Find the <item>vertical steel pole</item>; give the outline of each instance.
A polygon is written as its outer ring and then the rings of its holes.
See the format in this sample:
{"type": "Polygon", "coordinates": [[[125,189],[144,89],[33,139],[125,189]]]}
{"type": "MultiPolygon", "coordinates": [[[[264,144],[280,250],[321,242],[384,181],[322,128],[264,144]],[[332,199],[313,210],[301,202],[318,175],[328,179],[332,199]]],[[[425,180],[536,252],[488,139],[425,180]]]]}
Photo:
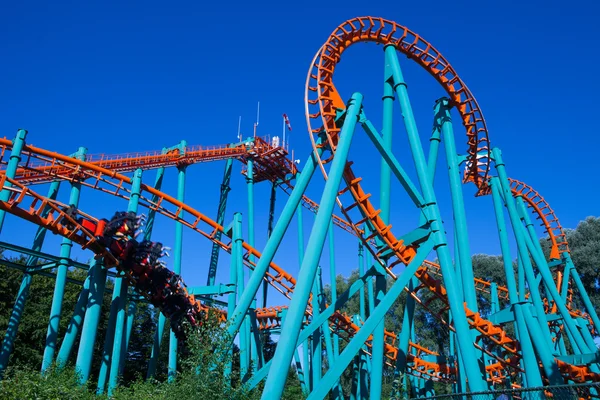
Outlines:
{"type": "MultiPolygon", "coordinates": [[[[236,295],[238,291],[237,282],[237,273],[238,269],[237,264],[238,260],[237,249],[237,244],[235,240],[232,243],[232,253],[230,266],[229,270],[230,274],[229,279],[230,279],[230,283],[234,289],[233,291],[228,294],[228,308],[227,310],[229,318],[234,314],[236,303],[236,295]]],[[[231,375],[233,368],[233,355],[232,346],[230,346],[228,352],[228,357],[227,363],[225,367],[225,376],[227,380],[227,384],[231,386],[231,375]]],[[[238,217],[238,213],[234,213],[234,223],[238,217]]]]}
{"type": "MultiPolygon", "coordinates": [[[[314,154],[311,154],[297,180],[296,185],[279,218],[255,268],[252,275],[246,284],[246,288],[239,298],[235,313],[230,320],[230,324],[228,328],[228,333],[233,337],[240,327],[244,316],[251,304],[263,280],[265,274],[269,267],[296,210],[301,201],[302,197],[318,163],[314,154]]],[[[323,150],[318,149],[319,153],[323,150]]]]}
{"type": "MultiPolygon", "coordinates": [[[[10,316],[8,320],[8,324],[0,352],[0,378],[8,364],[10,356],[14,348],[14,344],[24,309],[26,300],[28,296],[32,279],[32,274],[25,272],[10,316]]],[[[32,250],[37,251],[41,251],[47,230],[46,228],[39,227],[33,240],[32,250]]],[[[47,197],[55,201],[59,191],[60,181],[55,181],[51,183],[47,197]]],[[[31,256],[26,260],[26,266],[29,267],[36,265],[38,258],[31,256]]],[[[47,217],[51,209],[47,206],[42,212],[42,217],[47,217]]]]}
{"type": "Polygon", "coordinates": [[[460,176],[459,165],[453,131],[449,99],[443,98],[438,101],[436,105],[436,111],[437,117],[440,121],[446,153],[454,219],[454,228],[456,232],[456,243],[460,258],[460,264],[461,276],[464,298],[468,306],[472,311],[477,312],[478,308],[475,290],[473,283],[474,279],[468,235],[467,224],[460,176]]]}
{"type": "MultiPolygon", "coordinates": [[[[159,310],[156,331],[154,336],[153,345],[149,362],[147,374],[147,379],[154,377],[160,354],[160,348],[163,336],[165,321],[164,315],[159,310]]],[[[150,240],[152,235],[156,214],[156,210],[150,209],[147,220],[144,236],[144,240],[150,240]]],[[[157,170],[154,187],[157,191],[161,189],[164,176],[165,167],[162,167],[157,170]]],[[[158,201],[158,196],[153,195],[152,200],[153,203],[158,201]]],[[[167,148],[163,148],[163,154],[167,152],[167,148]]]]}
{"type": "MultiPolygon", "coordinates": [[[[226,163],[220,194],[219,205],[216,222],[223,227],[224,221],[228,194],[231,189],[229,185],[230,181],[233,162],[233,158],[229,158],[226,163]]],[[[218,265],[219,254],[221,247],[215,242],[212,247],[208,278],[207,279],[207,286],[211,286],[215,284],[215,281],[218,265]]],[[[215,238],[218,242],[221,238],[223,232],[217,231],[215,238]]]]}
{"type": "MultiPolygon", "coordinates": [[[[267,232],[267,236],[269,239],[273,231],[274,218],[275,214],[276,196],[277,191],[276,190],[277,186],[276,182],[273,182],[271,188],[270,202],[269,209],[269,214],[267,232]]],[[[267,301],[268,291],[269,285],[267,281],[263,281],[263,287],[262,285],[263,290],[262,297],[262,307],[265,308],[267,307],[267,301]]]]}
{"type": "Polygon", "coordinates": [[[323,248],[327,232],[327,226],[331,218],[336,199],[337,191],[340,185],[354,131],[362,103],[362,94],[355,93],[349,103],[346,113],[346,118],[341,131],[336,154],[330,169],[328,178],[309,240],[306,253],[298,275],[297,284],[288,309],[288,316],[281,332],[280,339],[273,358],[272,370],[267,378],[262,397],[263,399],[277,398],[282,395],[286,380],[286,376],[293,357],[293,352],[296,346],[311,288],[316,274],[316,270],[323,248]]]}
{"type": "MultiPolygon", "coordinates": [[[[27,135],[27,131],[23,129],[18,129],[16,136],[12,143],[12,148],[5,172],[5,178],[14,179],[20,160],[21,162],[21,154],[22,150],[25,145],[25,140],[27,135]]],[[[6,181],[3,188],[0,189],[0,201],[5,202],[9,199],[11,191],[4,189],[13,186],[10,182],[6,181]]],[[[0,210],[0,232],[1,232],[6,213],[4,210],[0,210]]]]}
{"type": "MultiPolygon", "coordinates": [[[[532,299],[539,297],[539,293],[535,288],[532,265],[528,255],[526,253],[528,248],[550,295],[555,299],[561,299],[555,285],[546,261],[535,250],[535,246],[531,243],[531,239],[523,231],[524,228],[520,220],[510,188],[500,150],[495,147],[492,152],[500,179],[507,207],[517,241],[525,271],[531,288],[532,299]]],[[[584,351],[589,350],[564,303],[557,301],[556,304],[567,328],[571,333],[578,347],[584,351]]],[[[539,312],[536,308],[538,320],[541,320],[541,328],[548,341],[550,340],[550,332],[545,317],[543,306],[539,312]]]]}
{"type": "MultiPolygon", "coordinates": [[[[44,372],[51,364],[54,358],[61,314],[68,269],[70,260],[71,250],[73,245],[71,239],[63,238],[60,250],[60,260],[55,281],[55,285],[46,338],[46,343],[43,355],[42,366],[41,371],[44,372]]],[[[69,202],[69,206],[78,207],[80,196],[81,184],[75,181],[71,186],[71,190],[69,202]]],[[[81,146],[75,155],[76,159],[84,161],[87,149],[81,146]]]]}
{"type": "MultiPolygon", "coordinates": [[[[521,344],[522,362],[523,368],[526,372],[522,375],[526,380],[525,384],[531,387],[542,386],[542,380],[539,372],[539,368],[533,350],[533,345],[531,340],[522,308],[524,304],[519,297],[511,258],[507,227],[505,221],[503,203],[500,191],[501,187],[497,177],[490,178],[490,184],[501,250],[510,303],[514,311],[516,330],[521,344]]],[[[546,368],[552,368],[548,364],[546,368]]]]}
{"type": "MultiPolygon", "coordinates": [[[[116,300],[118,305],[112,350],[108,391],[108,396],[111,396],[113,391],[117,386],[119,374],[119,368],[122,362],[121,357],[125,343],[126,330],[125,329],[126,308],[127,296],[127,281],[123,281],[124,278],[116,278],[122,281],[119,294],[116,300]]],[[[133,212],[137,214],[142,180],[142,169],[137,169],[133,174],[131,193],[128,208],[128,212],[133,212]]]]}
{"type": "MultiPolygon", "coordinates": [[[[318,386],[322,372],[322,336],[320,326],[312,333],[312,377],[313,387],[318,386]]],[[[319,299],[321,294],[319,290],[319,286],[317,282],[321,273],[321,268],[317,266],[317,277],[313,283],[312,296],[312,306],[313,318],[318,318],[320,311],[319,299]]]]}
{"type": "Polygon", "coordinates": [[[80,374],[79,378],[82,385],[89,379],[94,348],[102,306],[107,274],[107,270],[103,265],[103,259],[93,259],[90,269],[91,273],[90,285],[87,309],[83,323],[82,330],[76,362],[76,368],[80,374]]]}
{"type": "MultiPolygon", "coordinates": [[[[246,176],[248,199],[248,243],[251,247],[255,247],[254,213],[254,159],[248,159],[247,164],[247,171],[246,176]]],[[[260,364],[259,361],[258,348],[262,346],[256,342],[256,336],[251,335],[251,330],[250,317],[246,316],[246,339],[249,346],[248,348],[254,368],[260,364]]],[[[256,309],[256,293],[251,305],[251,309],[256,309]]],[[[249,258],[250,262],[254,261],[254,256],[250,256],[249,258]]],[[[248,273],[249,277],[253,274],[251,269],[248,273]]],[[[244,290],[240,288],[240,294],[244,290]]],[[[242,273],[242,280],[244,275],[242,273]]]]}
{"type": "MultiPolygon", "coordinates": [[[[244,279],[243,248],[242,217],[240,213],[235,213],[234,215],[232,241],[232,259],[235,259],[235,266],[237,269],[237,289],[238,293],[243,292],[245,284],[244,279]]],[[[243,379],[250,371],[250,350],[249,333],[250,329],[249,318],[246,311],[243,323],[240,329],[239,335],[240,349],[240,375],[243,379]]]]}
{"type": "MultiPolygon", "coordinates": [[[[446,235],[442,225],[442,220],[428,172],[426,163],[417,128],[414,119],[405,82],[402,75],[395,48],[391,46],[386,46],[385,50],[394,78],[395,90],[399,100],[412,153],[425,204],[423,209],[430,221],[432,232],[432,238],[436,244],[436,249],[440,262],[442,273],[446,286],[449,305],[454,319],[460,351],[463,359],[476,360],[475,351],[463,304],[456,290],[456,278],[451,256],[447,244],[446,235]]],[[[487,388],[479,369],[477,363],[466,363],[465,368],[471,391],[482,391],[487,388]]]]}
{"type": "MultiPolygon", "coordinates": [[[[173,249],[173,258],[174,262],[173,267],[175,274],[181,275],[183,240],[183,226],[180,222],[176,222],[175,241],[175,245],[173,249]]],[[[169,347],[168,378],[172,382],[175,377],[177,365],[177,339],[172,329],[170,335],[169,347]]],[[[186,166],[180,166],[178,169],[178,183],[177,200],[182,203],[185,201],[185,180],[186,166]]],[[[180,143],[183,150],[187,144],[184,140],[180,143]]],[[[178,217],[183,218],[183,209],[178,217]]]]}

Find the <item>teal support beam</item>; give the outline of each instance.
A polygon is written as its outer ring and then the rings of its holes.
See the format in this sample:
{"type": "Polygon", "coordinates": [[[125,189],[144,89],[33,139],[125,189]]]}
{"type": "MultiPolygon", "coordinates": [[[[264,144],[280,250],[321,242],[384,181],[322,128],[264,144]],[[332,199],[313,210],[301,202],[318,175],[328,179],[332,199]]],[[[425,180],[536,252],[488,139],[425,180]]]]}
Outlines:
{"type": "MultiPolygon", "coordinates": [[[[236,303],[237,285],[237,273],[238,269],[237,264],[239,257],[237,249],[238,244],[234,241],[232,243],[232,253],[231,262],[229,270],[229,277],[230,285],[235,289],[228,294],[228,306],[227,310],[229,318],[234,315],[236,303]]],[[[232,346],[229,346],[227,363],[225,367],[225,376],[227,380],[227,384],[231,386],[231,375],[233,368],[233,357],[232,346]]],[[[237,212],[234,216],[234,223],[238,215],[237,212]]]]}
{"type": "MultiPolygon", "coordinates": [[[[365,273],[364,247],[363,243],[359,240],[358,247],[358,265],[359,275],[362,279],[365,273]]],[[[364,287],[361,287],[359,294],[360,298],[359,299],[359,307],[360,317],[362,321],[366,320],[365,292],[364,287]]]]}
{"type": "MultiPolygon", "coordinates": [[[[175,235],[175,244],[173,248],[173,270],[176,274],[181,275],[183,242],[183,224],[176,222],[175,235]]],[[[169,348],[168,375],[169,382],[174,380],[177,366],[177,354],[178,342],[172,329],[170,333],[169,348]]],[[[178,181],[177,200],[183,203],[185,200],[185,186],[186,166],[180,166],[178,169],[178,181]]],[[[187,144],[184,140],[181,143],[183,150],[187,144]]],[[[183,218],[184,211],[181,211],[180,218],[183,218]]]]}
{"type": "MultiPolygon", "coordinates": [[[[117,291],[117,284],[113,293],[113,298],[117,303],[117,311],[115,328],[112,346],[112,351],[108,389],[108,395],[111,396],[118,383],[120,367],[125,360],[121,358],[124,353],[127,332],[125,324],[127,309],[127,294],[128,288],[127,281],[122,280],[125,278],[117,278],[117,281],[121,281],[120,291],[116,300],[114,296],[117,291]]],[[[132,181],[131,193],[127,211],[137,214],[142,182],[142,169],[137,169],[134,173],[132,181]]],[[[100,388],[100,380],[98,390],[102,393],[103,385],[100,388]]]]}
{"type": "MultiPolygon", "coordinates": [[[[384,151],[392,155],[393,116],[394,106],[394,97],[393,78],[389,64],[385,62],[383,96],[382,100],[383,104],[383,122],[381,131],[384,151]]],[[[385,342],[384,335],[384,321],[382,320],[374,330],[372,346],[372,366],[370,386],[370,398],[377,399],[381,398],[384,360],[384,346],[385,342]]],[[[391,180],[391,170],[385,157],[382,157],[381,164],[380,193],[380,201],[381,217],[384,223],[389,224],[390,218],[391,180]]],[[[386,278],[382,275],[377,275],[375,279],[375,291],[374,296],[375,306],[382,300],[385,295],[386,285],[386,278]]]]}
{"type": "MultiPolygon", "coordinates": [[[[569,254],[570,253],[565,252],[561,255],[564,259],[566,264],[569,268],[570,273],[575,284],[586,309],[591,318],[595,328],[598,332],[600,329],[600,321],[594,306],[591,301],[588,294],[574,265],[569,254]]],[[[567,286],[568,284],[568,275],[567,278],[567,286]]]]}
{"type": "Polygon", "coordinates": [[[336,361],[335,367],[329,370],[322,379],[320,385],[310,395],[307,400],[323,399],[329,391],[334,383],[344,371],[376,327],[402,292],[416,271],[432,249],[434,245],[433,241],[428,241],[419,248],[414,258],[400,275],[363,325],[360,330],[357,331],[352,339],[347,345],[336,361]]]}
{"type": "MultiPolygon", "coordinates": [[[[63,238],[60,250],[60,259],[56,277],[49,322],[47,330],[45,349],[44,349],[41,372],[45,372],[49,368],[54,358],[57,342],[59,326],[62,310],[62,302],[63,302],[70,257],[73,244],[71,239],[63,238]]],[[[71,191],[68,205],[78,208],[81,189],[81,184],[75,181],[71,186],[71,191]]],[[[75,156],[75,158],[84,162],[87,151],[85,147],[80,147],[75,156]]]]}
{"type": "Polygon", "coordinates": [[[230,319],[230,324],[228,328],[229,335],[233,337],[240,327],[244,317],[256,294],[279,246],[295,212],[299,205],[308,184],[314,173],[318,163],[314,154],[311,154],[299,176],[296,180],[296,185],[289,198],[279,218],[255,268],[252,275],[246,284],[246,288],[238,299],[238,303],[234,314],[230,319]]]}
{"type": "MultiPolygon", "coordinates": [[[[387,62],[389,62],[393,75],[396,94],[399,100],[419,182],[425,203],[423,205],[423,212],[428,216],[432,231],[432,238],[436,244],[436,249],[448,295],[448,301],[452,314],[455,319],[455,327],[459,344],[459,349],[464,360],[476,360],[475,350],[465,312],[461,299],[456,290],[456,278],[446,237],[431,180],[428,174],[427,165],[412,111],[405,82],[402,75],[395,48],[391,46],[386,46],[385,50],[387,62]]],[[[476,363],[466,363],[465,369],[471,391],[484,391],[487,386],[476,363]]]]}
{"type": "MultiPolygon", "coordinates": [[[[121,347],[121,353],[119,367],[119,376],[121,376],[123,372],[130,341],[135,318],[137,307],[135,301],[130,301],[128,304],[126,318],[126,326],[125,345],[121,347]]],[[[131,300],[131,294],[134,294],[134,292],[131,288],[128,296],[131,300]]]]}
{"type": "Polygon", "coordinates": [[[91,364],[94,351],[94,347],[97,334],[103,299],[104,290],[106,282],[107,269],[103,265],[103,259],[93,259],[90,269],[91,276],[87,310],[83,323],[82,330],[76,362],[76,368],[80,374],[79,378],[82,385],[88,380],[91,368],[91,364]]]}
{"type": "MultiPolygon", "coordinates": [[[[317,328],[313,333],[312,340],[312,381],[313,388],[318,386],[322,373],[322,333],[321,328],[317,328]]],[[[322,293],[319,290],[318,280],[321,274],[321,268],[317,266],[317,276],[313,283],[312,300],[312,308],[313,318],[318,318],[320,311],[319,299],[322,293]]]]}
{"type": "MultiPolygon", "coordinates": [[[[21,154],[22,150],[25,145],[25,140],[27,135],[27,131],[23,129],[19,129],[12,143],[12,148],[5,172],[5,178],[14,179],[20,160],[21,162],[21,154]]],[[[9,199],[11,191],[5,189],[12,186],[11,182],[6,181],[3,188],[0,189],[0,201],[5,202],[9,199]]],[[[0,210],[0,232],[1,232],[6,213],[4,210],[0,210]]]]}
{"type": "Polygon", "coordinates": [[[343,127],[342,127],[335,157],[332,162],[328,178],[308,243],[306,253],[297,278],[297,284],[288,309],[288,316],[282,328],[279,342],[273,358],[273,369],[267,378],[262,397],[264,399],[278,398],[282,395],[286,380],[287,374],[300,333],[306,307],[326,237],[328,224],[331,219],[336,200],[337,191],[340,185],[354,131],[362,104],[362,94],[355,93],[349,102],[343,127]]]}
{"type": "MultiPolygon", "coordinates": [[[[277,190],[276,192],[277,182],[272,182],[270,198],[269,213],[267,231],[267,238],[271,238],[270,237],[273,231],[275,212],[276,198],[277,190]]],[[[267,281],[263,281],[263,287],[262,285],[263,290],[262,297],[262,307],[265,308],[267,307],[267,301],[269,284],[267,281]]]]}
{"type": "MultiPolygon", "coordinates": [[[[328,238],[329,244],[329,262],[330,278],[331,300],[333,302],[337,296],[337,283],[336,278],[337,278],[335,258],[335,252],[334,229],[334,225],[332,219],[329,224],[328,238]]],[[[333,355],[334,360],[339,353],[339,339],[338,334],[334,331],[332,335],[333,355]]]]}
{"type": "MultiPolygon", "coordinates": [[[[248,204],[248,243],[251,247],[255,247],[254,211],[254,160],[250,158],[247,161],[247,167],[246,176],[248,204]]],[[[259,357],[258,351],[260,344],[256,342],[256,337],[251,334],[250,316],[246,316],[246,327],[245,331],[247,343],[249,344],[249,351],[253,365],[255,367],[261,364],[259,357]]],[[[251,305],[251,309],[256,309],[256,293],[251,305]]],[[[249,257],[250,262],[255,261],[254,255],[249,257]]],[[[251,269],[248,274],[250,278],[252,274],[252,270],[251,269]]],[[[240,288],[240,293],[243,292],[243,288],[240,288]]]]}
{"type": "MultiPolygon", "coordinates": [[[[522,257],[526,274],[529,270],[528,281],[533,288],[533,272],[531,262],[528,256],[524,253],[528,249],[546,286],[549,295],[556,300],[560,300],[560,295],[554,285],[554,281],[546,260],[538,253],[529,236],[524,234],[523,230],[523,226],[520,220],[510,188],[510,184],[507,177],[500,150],[495,147],[492,152],[495,161],[503,191],[506,203],[520,251],[523,252],[522,257]]],[[[574,339],[578,347],[585,353],[588,349],[583,338],[577,328],[565,304],[560,301],[556,301],[557,308],[563,317],[564,322],[574,339]]],[[[549,341],[551,336],[546,321],[542,319],[540,323],[543,332],[549,341]]],[[[531,290],[532,298],[536,294],[539,296],[538,290],[531,290]]],[[[538,312],[538,318],[545,315],[543,312],[538,312]]]]}
{"type": "MultiPolygon", "coordinates": [[[[8,325],[4,337],[0,351],[0,379],[8,365],[9,359],[14,348],[14,344],[17,334],[19,325],[22,317],[32,281],[32,274],[24,272],[21,284],[12,310],[8,320],[8,325]]],[[[39,227],[36,232],[32,247],[33,252],[40,252],[48,229],[39,227]]],[[[60,181],[53,181],[50,186],[47,197],[52,200],[56,200],[59,191],[60,181]]],[[[30,254],[26,262],[26,267],[30,267],[37,264],[38,258],[30,254]]],[[[50,211],[50,207],[46,206],[41,215],[43,218],[47,217],[50,211]]]]}
{"type": "MultiPolygon", "coordinates": [[[[305,340],[309,341],[313,332],[320,327],[327,323],[328,319],[333,315],[335,311],[340,309],[343,305],[365,285],[369,283],[371,279],[376,273],[375,268],[370,268],[365,275],[356,281],[343,293],[338,298],[335,302],[321,312],[318,317],[314,318],[309,325],[302,330],[297,343],[306,343],[305,340]]],[[[270,369],[273,361],[271,360],[249,380],[249,386],[253,387],[265,377],[270,369]]],[[[306,353],[305,351],[304,365],[310,366],[308,346],[306,353]]],[[[355,323],[360,324],[360,321],[355,318],[352,319],[355,323]]]]}
{"type": "MultiPolygon", "coordinates": [[[[507,229],[504,216],[504,209],[501,194],[501,186],[497,177],[490,178],[490,184],[501,250],[510,303],[514,313],[516,322],[516,331],[521,344],[522,362],[523,367],[526,372],[522,375],[526,381],[525,383],[530,387],[537,387],[542,385],[542,381],[537,362],[533,349],[533,345],[522,309],[523,302],[519,296],[519,294],[513,268],[507,229]]],[[[551,371],[551,365],[545,365],[546,370],[551,371]]]]}
{"type": "Polygon", "coordinates": [[[75,341],[81,330],[88,301],[91,280],[94,270],[89,270],[80,292],[70,321],[65,334],[61,343],[61,346],[56,358],[56,364],[59,368],[63,368],[67,363],[71,355],[75,341]]]}
{"type": "MultiPolygon", "coordinates": [[[[233,159],[229,158],[226,163],[221,187],[220,196],[216,222],[223,227],[225,216],[228,194],[231,189],[230,186],[231,173],[233,164],[233,159]]],[[[215,284],[215,281],[218,265],[219,254],[221,247],[215,242],[212,247],[211,256],[207,281],[207,286],[211,286],[215,284]]],[[[221,238],[223,232],[217,231],[215,238],[218,242],[221,238]]]]}
{"type": "MultiPolygon", "coordinates": [[[[234,216],[232,230],[232,262],[234,263],[237,270],[237,288],[239,294],[244,291],[245,281],[244,277],[243,248],[242,217],[240,213],[235,213],[234,216]]],[[[239,332],[240,364],[240,375],[243,379],[250,371],[250,322],[246,311],[244,316],[244,320],[239,332]]]]}
{"type": "MultiPolygon", "coordinates": [[[[157,326],[153,341],[153,345],[149,362],[147,374],[147,379],[154,377],[160,353],[160,349],[166,320],[162,313],[158,312],[157,321],[157,326]]],[[[151,209],[148,214],[144,235],[144,240],[150,240],[152,235],[156,214],[156,210],[151,209]]],[[[157,190],[161,190],[164,174],[166,168],[162,167],[157,170],[154,187],[157,190]]],[[[153,203],[158,201],[158,196],[153,195],[152,200],[153,203]]],[[[163,147],[162,154],[166,153],[167,149],[163,147]]]]}
{"type": "Polygon", "coordinates": [[[454,228],[456,231],[456,244],[460,257],[460,263],[461,275],[464,297],[468,307],[474,312],[478,311],[477,299],[473,283],[474,279],[470,248],[468,236],[467,223],[462,190],[461,173],[459,169],[459,162],[457,154],[450,110],[451,106],[448,98],[439,99],[436,105],[436,116],[439,120],[446,152],[446,158],[448,166],[448,172],[454,220],[454,228]]]}

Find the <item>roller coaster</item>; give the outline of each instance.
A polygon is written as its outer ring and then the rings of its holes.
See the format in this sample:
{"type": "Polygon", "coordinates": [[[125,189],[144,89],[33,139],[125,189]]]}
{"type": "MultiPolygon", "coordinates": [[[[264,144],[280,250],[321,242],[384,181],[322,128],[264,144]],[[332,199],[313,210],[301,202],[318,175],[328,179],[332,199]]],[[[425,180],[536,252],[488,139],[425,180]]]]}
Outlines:
{"type": "MultiPolygon", "coordinates": [[[[212,309],[240,347],[240,372],[251,389],[264,382],[262,398],[279,398],[283,392],[290,367],[293,363],[307,398],[382,398],[383,371],[393,371],[397,392],[409,397],[434,397],[434,381],[449,383],[455,393],[593,383],[600,381],[596,342],[600,322],[571,257],[567,237],[553,209],[533,187],[508,177],[500,149],[492,147],[484,115],[472,92],[442,54],[415,32],[392,21],[373,17],[358,17],[339,25],[315,54],[306,78],[305,113],[312,149],[303,168],[297,168],[283,145],[256,136],[218,147],[188,146],[186,142],[155,152],[92,156],[83,148],[67,156],[26,143],[27,132],[19,129],[14,140],[0,139],[1,155],[0,229],[8,213],[39,227],[31,249],[4,242],[1,247],[29,256],[24,267],[1,261],[24,272],[0,354],[0,370],[7,368],[33,276],[54,271],[55,289],[41,371],[55,362],[62,366],[72,358],[77,337],[76,366],[83,382],[88,381],[107,276],[115,279],[98,389],[110,393],[118,384],[131,332],[131,296],[140,296],[161,312],[147,376],[154,376],[166,318],[170,321],[169,375],[176,374],[178,341],[186,340],[186,326],[199,326],[212,309]],[[332,78],[345,50],[362,42],[373,42],[383,47],[384,69],[381,130],[367,118],[362,93],[340,94],[332,78]],[[491,196],[507,286],[474,277],[462,185],[474,184],[479,196],[491,196]],[[432,132],[426,157],[397,53],[426,70],[448,94],[435,102],[432,132]],[[184,201],[186,170],[194,164],[219,161],[226,162],[217,218],[213,219],[184,201]],[[341,229],[357,243],[359,278],[345,293],[337,292],[335,260],[329,262],[331,298],[327,305],[321,276],[325,243],[335,248],[334,230],[341,229]],[[195,232],[213,244],[210,257],[194,266],[207,272],[207,285],[188,289],[182,278],[182,231],[195,232]],[[376,203],[349,155],[358,124],[381,159],[380,192],[376,203]],[[448,354],[440,354],[416,342],[414,308],[421,307],[448,329],[448,354]],[[243,234],[241,213],[226,222],[226,206],[234,160],[241,161],[248,188],[247,237],[243,234]],[[69,328],[59,341],[58,330],[68,269],[76,266],[88,270],[69,328]],[[254,238],[254,184],[271,182],[269,237],[260,252],[254,238]],[[444,145],[454,224],[447,234],[434,187],[440,144],[444,145]],[[300,268],[297,277],[273,261],[295,216],[298,221],[300,268]],[[82,188],[129,202],[111,218],[78,207],[82,188]],[[161,261],[169,249],[152,239],[154,220],[159,217],[175,221],[172,271],[161,261]],[[417,224],[392,227],[391,185],[410,199],[417,224]],[[393,114],[397,99],[413,163],[404,166],[392,148],[393,114]],[[386,331],[383,320],[402,294],[407,297],[400,331],[386,331]],[[256,296],[262,286],[290,300],[284,305],[256,305],[256,296]],[[59,256],[41,252],[46,231],[64,237],[59,256]],[[178,169],[177,197],[161,191],[165,168],[178,169]],[[260,331],[278,336],[273,359],[264,361],[260,331]],[[220,252],[230,253],[230,281],[217,282],[217,268],[220,252]],[[305,195],[317,169],[325,180],[318,202],[305,195]],[[77,263],[70,258],[73,243],[94,255],[90,264],[77,263]],[[458,116],[466,136],[466,148],[456,145],[452,116],[458,116]],[[306,244],[302,236],[302,214],[308,210],[316,215],[306,244]],[[348,315],[340,311],[352,296],[360,297],[361,314],[348,315]],[[350,369],[353,378],[352,393],[344,393],[340,385],[341,375],[350,369]],[[277,189],[288,195],[278,219],[273,216],[277,189]],[[71,188],[69,201],[57,201],[59,185],[67,181],[71,188]],[[492,302],[491,315],[482,316],[478,302],[485,298],[492,302]],[[150,169],[156,171],[155,184],[146,184],[142,179],[150,169]],[[545,254],[539,240],[547,235],[551,252],[545,254]],[[35,191],[43,183],[50,187],[47,196],[35,191]],[[536,219],[544,231],[536,231],[536,219]],[[213,301],[226,295],[226,302],[213,301]]],[[[592,385],[578,396],[595,399],[598,390],[592,385]]]]}

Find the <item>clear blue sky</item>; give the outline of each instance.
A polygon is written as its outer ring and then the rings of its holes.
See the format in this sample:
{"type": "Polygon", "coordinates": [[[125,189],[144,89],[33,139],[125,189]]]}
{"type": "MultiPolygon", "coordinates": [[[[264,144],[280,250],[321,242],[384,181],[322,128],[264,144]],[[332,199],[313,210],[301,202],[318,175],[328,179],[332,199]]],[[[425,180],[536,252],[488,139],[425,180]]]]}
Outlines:
{"type": "MultiPolygon", "coordinates": [[[[257,101],[261,101],[260,135],[281,133],[281,113],[288,113],[293,127],[292,146],[303,163],[310,150],[303,112],[304,81],[311,58],[337,25],[348,18],[363,15],[380,16],[397,21],[422,35],[446,56],[475,95],[487,120],[493,145],[502,148],[510,177],[525,181],[544,195],[566,227],[573,227],[586,216],[598,214],[599,176],[597,172],[597,95],[600,91],[596,69],[599,8],[594,1],[434,2],[339,2],[335,3],[311,2],[152,2],[7,2],[0,16],[1,135],[12,138],[17,128],[29,129],[28,143],[67,154],[84,145],[92,153],[117,153],[159,149],[185,139],[191,144],[220,144],[235,141],[238,117],[242,115],[242,133],[251,135],[257,101]]],[[[359,90],[365,95],[366,112],[379,127],[383,67],[381,47],[363,44],[345,54],[334,79],[344,98],[359,90]]],[[[406,61],[403,65],[424,145],[428,147],[433,101],[444,94],[430,77],[406,61]]],[[[465,188],[472,252],[499,253],[490,199],[472,199],[473,187],[465,188]]],[[[208,215],[215,216],[223,162],[190,168],[186,201],[208,215]]],[[[184,275],[193,284],[204,284],[210,245],[196,234],[185,232],[184,275]]],[[[356,137],[351,155],[370,190],[377,194],[379,163],[363,134],[356,137]]],[[[101,218],[126,204],[84,190],[81,208],[101,218]]],[[[415,227],[418,218],[396,185],[394,217],[399,235],[415,227]]],[[[264,247],[269,188],[264,184],[257,186],[257,248],[264,247]]],[[[245,185],[236,164],[228,219],[235,210],[245,213],[245,185]]],[[[9,216],[1,240],[7,240],[8,232],[18,232],[10,239],[24,245],[29,243],[34,229],[9,216]]],[[[355,267],[354,243],[340,231],[336,238],[352,247],[339,246],[338,269],[345,274],[355,267]]],[[[446,222],[451,222],[445,167],[441,164],[436,185],[446,222]]],[[[284,241],[286,252],[277,258],[289,271],[296,271],[296,241],[294,232],[284,241]]],[[[395,150],[408,169],[412,167],[402,136],[401,118],[396,118],[395,150]]],[[[158,237],[166,243],[173,242],[173,224],[165,221],[159,225],[158,237]]],[[[457,123],[455,129],[459,151],[465,151],[464,129],[457,123]]],[[[310,193],[317,199],[323,181],[318,175],[310,193]]],[[[174,172],[170,172],[165,190],[175,195],[174,172]]],[[[57,254],[53,237],[44,249],[57,254]]],[[[145,174],[145,183],[154,182],[154,172],[145,174]]],[[[225,257],[219,274],[226,280],[225,257]]],[[[68,199],[68,189],[65,185],[60,198],[68,199]]],[[[312,219],[306,213],[307,235],[312,219]]],[[[286,195],[279,194],[279,210],[286,195]]]]}

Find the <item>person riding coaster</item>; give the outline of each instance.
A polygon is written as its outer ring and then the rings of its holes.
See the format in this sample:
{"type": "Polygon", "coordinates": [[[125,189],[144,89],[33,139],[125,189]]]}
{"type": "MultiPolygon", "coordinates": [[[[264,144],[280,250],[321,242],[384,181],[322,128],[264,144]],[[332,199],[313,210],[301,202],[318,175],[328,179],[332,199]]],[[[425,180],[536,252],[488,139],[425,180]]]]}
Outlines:
{"type": "MultiPolygon", "coordinates": [[[[137,238],[145,221],[145,215],[138,216],[133,212],[118,212],[109,220],[104,219],[94,222],[81,217],[77,218],[77,210],[73,205],[64,210],[64,214],[76,221],[85,229],[94,234],[98,241],[108,249],[120,262],[118,269],[129,274],[133,278],[135,288],[149,299],[151,304],[161,309],[163,313],[171,322],[171,327],[178,339],[185,339],[185,331],[184,326],[187,322],[193,326],[197,326],[201,320],[202,314],[201,308],[192,295],[188,295],[186,287],[180,276],[166,268],[165,262],[159,259],[165,256],[169,256],[168,247],[164,247],[162,243],[145,240],[138,242],[137,238]]],[[[65,221],[64,225],[74,225],[68,221],[65,221]]]]}

